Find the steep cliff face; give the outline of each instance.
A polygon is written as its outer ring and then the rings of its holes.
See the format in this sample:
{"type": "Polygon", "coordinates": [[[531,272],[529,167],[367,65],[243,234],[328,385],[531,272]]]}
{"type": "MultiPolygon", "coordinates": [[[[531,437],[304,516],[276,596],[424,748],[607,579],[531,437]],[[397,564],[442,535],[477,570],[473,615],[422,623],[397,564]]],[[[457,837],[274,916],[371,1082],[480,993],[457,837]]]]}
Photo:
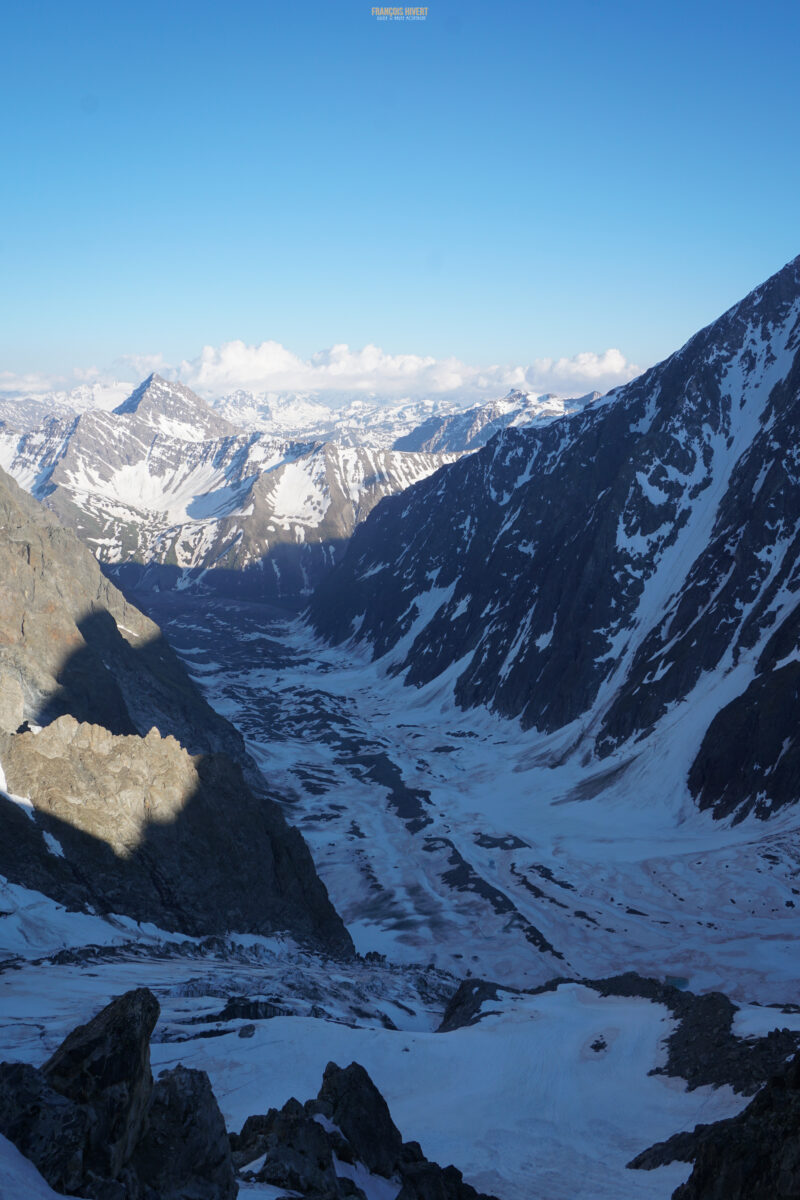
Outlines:
{"type": "Polygon", "coordinates": [[[14,882],[39,889],[68,904],[121,912],[185,932],[217,932],[230,928],[262,933],[281,928],[348,951],[350,941],[324,890],[301,836],[287,826],[263,779],[245,750],[241,736],[204,701],[158,630],[105,579],[89,550],[0,472],[0,728],[0,760],[6,777],[0,781],[0,871],[14,882]]]}
{"type": "Polygon", "coordinates": [[[91,553],[49,513],[0,471],[0,573],[4,582],[0,594],[0,665],[5,729],[14,733],[24,720],[39,726],[67,712],[77,719],[103,724],[114,733],[145,734],[154,725],[176,736],[191,752],[225,752],[244,760],[244,747],[240,735],[201,698],[155,624],[126,601],[119,591],[104,577],[91,553]]]}
{"type": "Polygon", "coordinates": [[[718,717],[690,775],[699,802],[719,815],[756,809],[763,816],[796,798],[794,722],[781,740],[751,727],[751,705],[735,702],[750,687],[761,711],[795,705],[791,663],[797,658],[797,590],[800,585],[800,472],[800,258],[792,262],[659,366],[582,412],[540,429],[504,431],[479,452],[381,505],[355,535],[341,566],[321,585],[310,609],[316,631],[337,642],[353,636],[371,645],[376,658],[386,654],[410,684],[422,685],[453,669],[455,700],[464,707],[482,704],[546,733],[570,726],[580,753],[604,756],[649,734],[682,703],[696,705],[695,726],[718,717]],[[721,740],[748,746],[746,770],[733,779],[715,758],[721,740]]]}

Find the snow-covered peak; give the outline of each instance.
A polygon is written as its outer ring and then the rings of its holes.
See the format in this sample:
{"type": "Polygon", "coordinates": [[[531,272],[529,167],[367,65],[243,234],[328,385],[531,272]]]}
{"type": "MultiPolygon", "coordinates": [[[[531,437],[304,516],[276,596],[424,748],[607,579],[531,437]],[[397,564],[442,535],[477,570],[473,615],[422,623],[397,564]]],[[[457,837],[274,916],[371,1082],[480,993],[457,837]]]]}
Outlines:
{"type": "Polygon", "coordinates": [[[168,381],[154,373],[149,376],[119,405],[113,410],[116,415],[135,415],[157,433],[186,441],[200,441],[212,437],[222,437],[234,435],[237,431],[236,427],[223,417],[213,412],[200,397],[182,384],[168,381]]]}

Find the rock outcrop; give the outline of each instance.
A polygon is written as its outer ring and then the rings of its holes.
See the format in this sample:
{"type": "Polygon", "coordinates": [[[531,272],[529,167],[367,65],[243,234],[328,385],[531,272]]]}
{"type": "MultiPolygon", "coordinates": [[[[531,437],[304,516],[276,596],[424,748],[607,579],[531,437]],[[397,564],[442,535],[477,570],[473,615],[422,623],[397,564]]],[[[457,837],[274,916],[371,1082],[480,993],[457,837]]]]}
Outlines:
{"type": "Polygon", "coordinates": [[[144,1130],[152,1088],[149,1043],[159,1015],[159,1004],[149,989],[139,988],[112,1002],[88,1023],[73,1030],[41,1069],[42,1074],[53,1089],[79,1106],[90,1115],[89,1137],[84,1154],[84,1168],[102,1177],[117,1178],[132,1156],[135,1147],[144,1130]]]}
{"type": "Polygon", "coordinates": [[[674,1161],[694,1162],[691,1177],[673,1193],[673,1200],[792,1200],[800,1195],[800,1056],[796,1056],[782,1071],[768,1082],[738,1116],[709,1125],[699,1125],[691,1132],[682,1132],[642,1153],[629,1166],[640,1169],[652,1169],[674,1161]]]}
{"type": "Polygon", "coordinates": [[[146,737],[116,736],[101,726],[82,724],[65,715],[37,733],[0,734],[0,756],[10,793],[31,798],[35,807],[27,810],[0,796],[0,875],[41,891],[71,907],[90,905],[100,913],[122,913],[166,928],[197,936],[230,931],[268,933],[280,928],[348,953],[350,942],[315,873],[300,834],[285,825],[275,807],[249,789],[239,765],[223,755],[190,755],[175,739],[152,730],[146,737]]]}
{"type": "Polygon", "coordinates": [[[162,1200],[182,1200],[190,1194],[192,1200],[234,1200],[238,1190],[235,1180],[229,1140],[223,1119],[206,1072],[179,1066],[160,1074],[154,1085],[149,1112],[149,1127],[137,1146],[132,1161],[132,1169],[146,1195],[151,1194],[162,1200]],[[187,1181],[191,1181],[191,1191],[187,1190],[187,1181]]]}
{"type": "Polygon", "coordinates": [[[300,833],[288,827],[263,778],[245,750],[242,736],[206,703],[156,626],[129,603],[103,576],[90,551],[0,471],[0,765],[0,874],[76,908],[91,905],[102,913],[117,912],[191,934],[288,931],[342,953],[352,953],[351,941],[333,908],[300,833]],[[26,799],[28,808],[9,801],[7,793],[26,799]]]}
{"type": "Polygon", "coordinates": [[[461,1172],[451,1165],[444,1168],[426,1159],[417,1142],[403,1142],[384,1098],[360,1063],[351,1063],[346,1069],[329,1062],[317,1098],[302,1104],[292,1097],[280,1110],[272,1109],[266,1114],[249,1117],[239,1134],[230,1135],[234,1161],[246,1177],[299,1192],[309,1200],[342,1200],[346,1197],[365,1200],[371,1178],[385,1186],[387,1180],[394,1183],[402,1200],[493,1200],[464,1182],[461,1172]],[[247,1165],[263,1158],[255,1172],[247,1172],[247,1165]]]}
{"type": "Polygon", "coordinates": [[[181,1067],[161,1073],[154,1086],[150,1065],[149,1041],[159,1013],[158,1001],[147,989],[136,989],[111,1002],[87,1024],[74,1030],[41,1068],[15,1063],[0,1063],[0,1132],[31,1160],[52,1188],[92,1200],[235,1200],[238,1191],[225,1126],[206,1073],[181,1067]]]}

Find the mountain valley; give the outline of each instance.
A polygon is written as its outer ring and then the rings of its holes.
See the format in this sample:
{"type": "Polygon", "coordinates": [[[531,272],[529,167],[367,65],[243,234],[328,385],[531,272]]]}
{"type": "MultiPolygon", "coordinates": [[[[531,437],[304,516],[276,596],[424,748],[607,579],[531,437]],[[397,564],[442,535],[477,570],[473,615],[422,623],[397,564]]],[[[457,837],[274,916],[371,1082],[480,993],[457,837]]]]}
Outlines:
{"type": "MultiPolygon", "coordinates": [[[[414,427],[399,431],[395,412],[368,445],[350,408],[336,437],[300,439],[300,424],[244,429],[234,413],[267,423],[269,404],[243,395],[211,408],[183,386],[152,376],[114,409],[0,427],[0,461],[32,495],[0,473],[0,765],[0,1057],[39,1067],[74,1027],[122,992],[148,987],[161,1007],[149,1050],[155,1068],[207,1071],[235,1152],[248,1117],[263,1132],[302,1115],[289,1101],[315,1096],[328,1063],[360,1062],[385,1098],[398,1127],[432,1164],[455,1163],[468,1186],[503,1200],[608,1200],[706,1196],[703,1172],[726,1130],[675,1143],[673,1136],[732,1118],[757,1123],[800,1044],[796,962],[800,875],[798,699],[800,259],[796,259],[656,367],[610,394],[570,400],[516,393],[476,410],[414,412],[414,427]],[[751,1112],[749,1098],[778,1073],[751,1112]]],[[[266,1139],[250,1163],[239,1163],[239,1195],[380,1200],[463,1200],[455,1175],[428,1180],[333,1157],[334,1191],[273,1185],[266,1139]]],[[[58,1194],[0,1137],[0,1190],[24,1186],[35,1200],[58,1194]]],[[[112,1200],[139,1200],[120,1166],[112,1200]]],[[[310,1100],[303,1110],[339,1143],[310,1100]]]]}

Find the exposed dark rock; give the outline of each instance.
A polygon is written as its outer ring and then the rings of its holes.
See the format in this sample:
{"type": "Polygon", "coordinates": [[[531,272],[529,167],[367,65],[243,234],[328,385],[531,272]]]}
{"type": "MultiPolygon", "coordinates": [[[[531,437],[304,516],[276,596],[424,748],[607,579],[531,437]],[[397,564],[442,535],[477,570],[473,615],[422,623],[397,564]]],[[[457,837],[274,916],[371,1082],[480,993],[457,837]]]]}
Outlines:
{"type": "Polygon", "coordinates": [[[628,1169],[650,1170],[656,1169],[676,1161],[692,1162],[701,1144],[715,1127],[715,1125],[700,1124],[691,1131],[681,1131],[664,1141],[655,1144],[643,1151],[627,1164],[628,1169]]]}
{"type": "Polygon", "coordinates": [[[403,1169],[403,1183],[396,1200],[493,1200],[480,1194],[470,1185],[465,1183],[461,1172],[453,1166],[441,1167],[436,1164],[425,1161],[420,1163],[406,1164],[403,1169]]]}
{"type": "Polygon", "coordinates": [[[343,1069],[331,1062],[325,1068],[322,1085],[318,1094],[316,1109],[336,1125],[350,1144],[355,1158],[376,1174],[388,1177],[394,1174],[398,1166],[402,1147],[402,1137],[391,1117],[387,1103],[364,1068],[355,1062],[343,1069]]]}
{"type": "Polygon", "coordinates": [[[514,992],[515,988],[508,988],[488,981],[472,978],[463,980],[447,1004],[438,1032],[447,1032],[467,1026],[477,1024],[483,1014],[481,1010],[486,1001],[497,1002],[499,998],[499,991],[514,992]]]}
{"type": "Polygon", "coordinates": [[[310,1200],[337,1200],[341,1197],[363,1198],[363,1193],[350,1179],[336,1173],[336,1161],[365,1168],[375,1176],[395,1181],[404,1200],[493,1200],[464,1183],[461,1173],[453,1166],[443,1168],[427,1160],[417,1142],[403,1143],[384,1099],[364,1068],[355,1062],[343,1069],[329,1062],[318,1097],[302,1106],[293,1098],[279,1111],[271,1108],[267,1114],[248,1117],[240,1133],[229,1135],[235,1164],[241,1169],[266,1154],[266,1159],[255,1179],[300,1192],[310,1200]]]}
{"type": "Polygon", "coordinates": [[[333,1160],[333,1153],[328,1135],[321,1125],[308,1115],[298,1100],[290,1099],[280,1111],[270,1110],[263,1125],[263,1131],[259,1140],[260,1152],[266,1155],[264,1164],[255,1177],[260,1181],[315,1197],[340,1195],[333,1160]]]}
{"type": "Polygon", "coordinates": [[[84,1158],[84,1167],[102,1176],[117,1177],[130,1158],[145,1126],[152,1085],[150,1065],[149,1040],[158,1018],[159,1005],[152,993],[144,988],[127,993],[113,1001],[88,1023],[75,1029],[43,1066],[42,1073],[52,1088],[84,1108],[90,1116],[89,1140],[84,1158]]]}
{"type": "Polygon", "coordinates": [[[41,1069],[22,1064],[0,1064],[0,1130],[30,1159],[53,1188],[92,1200],[234,1200],[238,1190],[225,1125],[205,1072],[178,1067],[162,1073],[154,1086],[150,1069],[149,1040],[160,1010],[156,998],[146,989],[136,989],[114,1000],[86,1024],[76,1028],[41,1069]]]}
{"type": "Polygon", "coordinates": [[[131,1165],[144,1196],[149,1197],[148,1188],[158,1200],[234,1200],[238,1192],[230,1146],[223,1119],[206,1072],[179,1066],[160,1074],[154,1086],[149,1113],[148,1129],[137,1146],[131,1165]]]}
{"type": "Polygon", "coordinates": [[[698,1126],[692,1133],[681,1133],[636,1157],[629,1166],[648,1169],[675,1160],[695,1162],[691,1177],[673,1193],[673,1200],[793,1200],[800,1195],[800,1058],[796,1057],[781,1073],[770,1080],[738,1116],[709,1125],[698,1126]]]}
{"type": "Polygon", "coordinates": [[[234,1165],[239,1169],[259,1158],[265,1151],[271,1127],[274,1120],[275,1109],[271,1109],[265,1114],[255,1114],[248,1117],[239,1133],[231,1132],[229,1138],[234,1165]]]}
{"type": "Polygon", "coordinates": [[[23,1063],[1,1063],[0,1068],[0,1133],[14,1143],[23,1155],[31,1160],[53,1189],[68,1193],[75,1193],[84,1180],[84,1151],[89,1137],[90,1119],[87,1110],[54,1090],[48,1083],[41,1070],[23,1063]]]}
{"type": "Polygon", "coordinates": [[[797,736],[796,714],[800,705],[800,662],[794,661],[783,666],[767,669],[753,680],[743,693],[718,712],[709,726],[689,775],[689,786],[702,809],[712,808],[717,816],[726,816],[735,812],[737,820],[743,819],[752,808],[759,816],[767,816],[786,794],[800,790],[800,740],[797,736]],[[742,804],[742,795],[753,798],[751,803],[742,804]]]}
{"type": "Polygon", "coordinates": [[[786,1029],[774,1030],[760,1038],[739,1038],[732,1033],[732,1025],[737,1006],[721,993],[695,994],[658,981],[629,973],[612,978],[584,983],[605,995],[640,996],[665,1005],[679,1021],[678,1028],[666,1039],[667,1063],[655,1069],[651,1073],[680,1077],[686,1080],[689,1090],[706,1085],[721,1086],[727,1084],[743,1094],[753,1094],[800,1046],[800,1033],[786,1029]]]}
{"type": "Polygon", "coordinates": [[[249,1021],[268,1019],[288,1014],[286,1009],[269,1001],[259,999],[253,1000],[245,996],[234,996],[229,998],[224,1007],[215,1019],[222,1021],[227,1021],[238,1019],[249,1021]]]}

